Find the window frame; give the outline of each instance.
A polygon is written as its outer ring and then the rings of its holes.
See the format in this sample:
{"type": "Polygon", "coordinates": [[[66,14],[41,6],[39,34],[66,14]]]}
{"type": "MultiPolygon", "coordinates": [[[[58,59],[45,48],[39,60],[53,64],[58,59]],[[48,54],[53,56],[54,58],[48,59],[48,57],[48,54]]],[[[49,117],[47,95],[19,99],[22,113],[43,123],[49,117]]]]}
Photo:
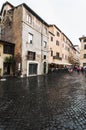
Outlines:
{"type": "Polygon", "coordinates": [[[33,44],[33,34],[32,33],[28,33],[28,42],[29,44],[33,44]]]}
{"type": "Polygon", "coordinates": [[[35,60],[36,58],[36,52],[28,51],[27,54],[27,60],[35,60]]]}
{"type": "Polygon", "coordinates": [[[53,41],[53,37],[51,35],[51,41],[53,41]]]}
{"type": "Polygon", "coordinates": [[[83,57],[86,58],[86,54],[85,53],[83,57]]]}
{"type": "Polygon", "coordinates": [[[86,49],[86,44],[84,44],[84,49],[86,49]]]}
{"type": "Polygon", "coordinates": [[[43,44],[44,48],[47,48],[47,43],[48,42],[44,41],[44,46],[43,44]]]}
{"type": "Polygon", "coordinates": [[[56,40],[56,45],[59,46],[59,42],[60,41],[56,40]]]}
{"type": "Polygon", "coordinates": [[[4,44],[3,49],[3,53],[6,54],[12,54],[13,56],[14,52],[14,47],[10,45],[4,44]]]}
{"type": "Polygon", "coordinates": [[[53,50],[51,50],[51,57],[53,57],[53,50]]]}
{"type": "Polygon", "coordinates": [[[57,30],[57,36],[60,37],[60,34],[57,30]]]}
{"type": "Polygon", "coordinates": [[[29,24],[32,24],[32,19],[31,15],[27,14],[26,19],[29,24]]]}

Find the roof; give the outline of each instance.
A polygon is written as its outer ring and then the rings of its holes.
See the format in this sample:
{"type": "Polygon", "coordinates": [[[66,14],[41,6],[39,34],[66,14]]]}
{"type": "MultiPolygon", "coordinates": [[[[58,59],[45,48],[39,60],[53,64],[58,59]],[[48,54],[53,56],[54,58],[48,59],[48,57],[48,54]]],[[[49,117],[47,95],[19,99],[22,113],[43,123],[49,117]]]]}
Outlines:
{"type": "Polygon", "coordinates": [[[79,38],[80,42],[82,39],[86,39],[86,36],[83,36],[79,38]]]}
{"type": "Polygon", "coordinates": [[[47,22],[46,22],[37,14],[29,7],[24,3],[22,5],[31,13],[39,20],[44,24],[47,26],[49,26],[47,22]]]}
{"type": "Polygon", "coordinates": [[[11,4],[9,2],[5,2],[2,7],[0,14],[1,14],[3,9],[6,4],[8,4],[14,9],[18,7],[23,5],[27,10],[31,13],[39,20],[44,24],[47,26],[49,26],[47,22],[46,22],[36,13],[30,8],[27,4],[23,3],[15,7],[11,4]]]}
{"type": "Polygon", "coordinates": [[[11,3],[10,4],[7,0],[2,6],[0,13],[1,14],[5,5],[9,4],[13,9],[14,7],[11,3]]]}
{"type": "Polygon", "coordinates": [[[54,24],[50,24],[49,27],[55,26],[55,27],[58,31],[62,33],[62,31],[54,24]]]}
{"type": "Polygon", "coordinates": [[[23,3],[19,5],[14,8],[14,9],[20,6],[22,6],[26,9],[39,20],[44,24],[49,27],[49,24],[43,20],[40,16],[31,9],[27,4],[23,3]]]}
{"type": "Polygon", "coordinates": [[[54,36],[55,36],[53,33],[49,31],[50,34],[54,36]]]}
{"type": "Polygon", "coordinates": [[[63,34],[69,41],[72,45],[73,47],[73,44],[69,38],[58,28],[55,24],[50,24],[49,27],[55,26],[57,29],[58,31],[59,29],[59,32],[63,34]]]}

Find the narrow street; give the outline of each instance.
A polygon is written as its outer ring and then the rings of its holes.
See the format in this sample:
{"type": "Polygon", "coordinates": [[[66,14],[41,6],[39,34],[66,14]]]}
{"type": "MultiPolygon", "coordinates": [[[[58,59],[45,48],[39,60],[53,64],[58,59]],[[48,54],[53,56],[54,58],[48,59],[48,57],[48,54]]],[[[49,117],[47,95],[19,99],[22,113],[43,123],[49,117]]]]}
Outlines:
{"type": "Polygon", "coordinates": [[[67,74],[55,73],[42,76],[25,78],[8,78],[7,81],[1,82],[0,83],[0,130],[86,130],[86,78],[82,73],[78,74],[77,73],[77,72],[73,72],[72,74],[66,73],[67,74]]]}

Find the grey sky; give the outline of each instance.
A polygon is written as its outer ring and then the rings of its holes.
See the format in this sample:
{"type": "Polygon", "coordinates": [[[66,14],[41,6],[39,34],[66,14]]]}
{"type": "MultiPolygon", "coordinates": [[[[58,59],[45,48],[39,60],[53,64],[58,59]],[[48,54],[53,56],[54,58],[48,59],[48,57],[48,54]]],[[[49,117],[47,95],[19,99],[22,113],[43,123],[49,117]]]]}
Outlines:
{"type": "MultiPolygon", "coordinates": [[[[62,32],[66,34],[67,37],[71,40],[73,44],[78,44],[80,43],[78,39],[83,35],[86,35],[86,15],[85,17],[86,9],[86,0],[10,0],[7,2],[9,2],[15,6],[22,3],[25,3],[33,10],[42,18],[49,24],[55,24],[62,32]]],[[[2,5],[5,1],[6,3],[6,0],[2,0],[0,3],[0,9],[2,5]]]]}

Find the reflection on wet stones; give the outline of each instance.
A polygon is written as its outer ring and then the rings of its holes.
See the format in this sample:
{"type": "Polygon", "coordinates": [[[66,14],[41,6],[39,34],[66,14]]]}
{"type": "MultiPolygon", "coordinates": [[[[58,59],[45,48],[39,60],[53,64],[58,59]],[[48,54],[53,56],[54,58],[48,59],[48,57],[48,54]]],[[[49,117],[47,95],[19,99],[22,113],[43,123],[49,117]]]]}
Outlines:
{"type": "Polygon", "coordinates": [[[22,78],[15,78],[9,79],[5,82],[1,83],[0,81],[0,91],[1,89],[0,96],[0,124],[1,130],[5,129],[12,130],[63,130],[86,130],[86,87],[85,82],[86,84],[86,79],[83,74],[79,74],[79,75],[75,72],[70,75],[68,73],[62,74],[55,73],[47,75],[42,76],[38,76],[21,79],[22,78]]]}

